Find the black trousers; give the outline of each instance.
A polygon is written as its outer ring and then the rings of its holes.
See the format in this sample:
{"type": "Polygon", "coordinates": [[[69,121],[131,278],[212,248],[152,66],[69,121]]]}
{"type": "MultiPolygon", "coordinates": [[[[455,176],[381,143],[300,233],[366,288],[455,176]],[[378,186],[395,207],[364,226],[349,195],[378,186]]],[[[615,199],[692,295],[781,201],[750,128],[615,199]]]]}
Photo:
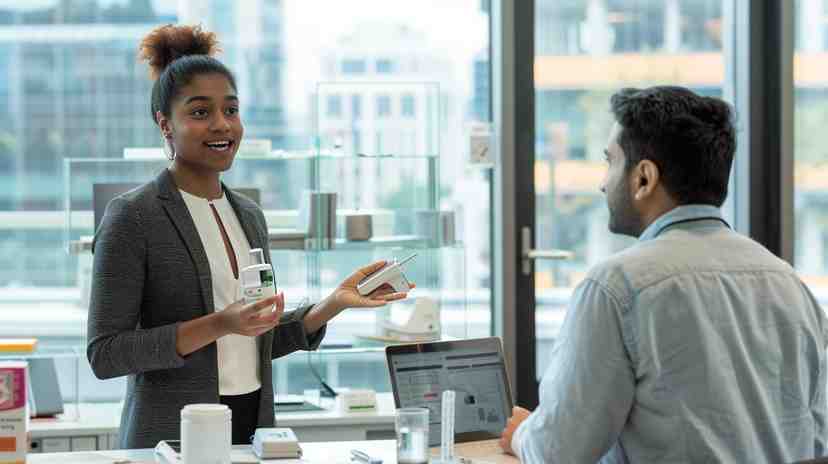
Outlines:
{"type": "Polygon", "coordinates": [[[232,444],[251,444],[253,435],[257,426],[260,400],[260,389],[247,394],[228,396],[220,396],[220,403],[228,406],[232,412],[232,444]]]}

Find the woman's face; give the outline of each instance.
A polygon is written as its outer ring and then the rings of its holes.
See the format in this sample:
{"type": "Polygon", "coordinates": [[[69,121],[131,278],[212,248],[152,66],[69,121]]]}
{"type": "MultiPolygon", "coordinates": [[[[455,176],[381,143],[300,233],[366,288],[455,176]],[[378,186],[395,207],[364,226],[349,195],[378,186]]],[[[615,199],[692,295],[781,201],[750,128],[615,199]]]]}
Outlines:
{"type": "Polygon", "coordinates": [[[212,172],[220,172],[228,170],[232,164],[244,131],[239,114],[239,102],[235,91],[228,80],[224,75],[216,73],[197,76],[186,86],[182,88],[171,106],[171,119],[161,117],[161,130],[172,144],[175,151],[175,162],[195,171],[212,172]]]}

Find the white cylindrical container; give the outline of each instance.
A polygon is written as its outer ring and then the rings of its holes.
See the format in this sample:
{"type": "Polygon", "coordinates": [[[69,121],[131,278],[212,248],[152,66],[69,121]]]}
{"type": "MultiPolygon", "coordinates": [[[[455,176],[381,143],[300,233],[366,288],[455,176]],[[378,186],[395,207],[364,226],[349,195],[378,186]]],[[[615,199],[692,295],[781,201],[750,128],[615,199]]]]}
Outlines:
{"type": "Polygon", "coordinates": [[[183,464],[231,464],[232,426],[231,418],[233,412],[224,404],[191,404],[184,407],[181,411],[181,456],[183,464]]]}

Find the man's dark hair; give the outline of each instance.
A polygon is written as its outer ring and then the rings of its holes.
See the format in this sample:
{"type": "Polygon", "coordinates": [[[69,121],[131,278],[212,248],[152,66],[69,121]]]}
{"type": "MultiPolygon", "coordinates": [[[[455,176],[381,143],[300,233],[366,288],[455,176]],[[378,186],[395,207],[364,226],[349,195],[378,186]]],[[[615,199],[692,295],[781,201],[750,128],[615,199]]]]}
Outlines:
{"type": "Polygon", "coordinates": [[[669,86],[658,86],[644,89],[624,88],[611,97],[611,108],[616,120],[622,128],[617,140],[625,155],[627,172],[643,160],[650,160],[657,166],[666,189],[678,204],[707,204],[721,206],[727,196],[729,175],[736,146],[735,132],[730,105],[717,98],[701,96],[683,87],[669,86]]]}

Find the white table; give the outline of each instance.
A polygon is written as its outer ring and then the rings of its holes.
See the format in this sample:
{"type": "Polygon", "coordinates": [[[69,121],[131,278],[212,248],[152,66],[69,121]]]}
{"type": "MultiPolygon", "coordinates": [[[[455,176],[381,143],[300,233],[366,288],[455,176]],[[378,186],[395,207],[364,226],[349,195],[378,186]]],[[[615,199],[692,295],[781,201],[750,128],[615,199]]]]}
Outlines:
{"type": "MultiPolygon", "coordinates": [[[[302,460],[284,460],[266,461],[278,464],[308,463],[331,464],[350,464],[350,449],[358,449],[368,453],[374,457],[381,457],[384,464],[396,464],[396,443],[392,440],[380,440],[376,441],[359,441],[302,443],[304,454],[302,460]]],[[[125,450],[29,455],[27,464],[148,464],[155,463],[152,450],[145,449],[141,450],[125,450]]],[[[466,455],[484,462],[498,464],[515,464],[519,462],[513,457],[502,454],[493,455],[466,455]]],[[[235,447],[235,453],[243,452],[248,456],[252,456],[248,447],[235,447]]]]}
{"type": "MultiPolygon", "coordinates": [[[[103,450],[116,448],[121,412],[121,403],[102,403],[98,404],[81,404],[78,411],[74,405],[66,405],[67,414],[55,419],[33,420],[30,426],[31,434],[36,451],[49,452],[103,450]]],[[[361,441],[366,440],[390,439],[394,437],[394,401],[391,393],[379,393],[377,397],[378,407],[376,412],[342,413],[335,409],[332,401],[322,405],[332,408],[324,411],[310,412],[284,413],[276,414],[277,426],[292,428],[302,443],[313,442],[347,440],[361,441]]]]}

